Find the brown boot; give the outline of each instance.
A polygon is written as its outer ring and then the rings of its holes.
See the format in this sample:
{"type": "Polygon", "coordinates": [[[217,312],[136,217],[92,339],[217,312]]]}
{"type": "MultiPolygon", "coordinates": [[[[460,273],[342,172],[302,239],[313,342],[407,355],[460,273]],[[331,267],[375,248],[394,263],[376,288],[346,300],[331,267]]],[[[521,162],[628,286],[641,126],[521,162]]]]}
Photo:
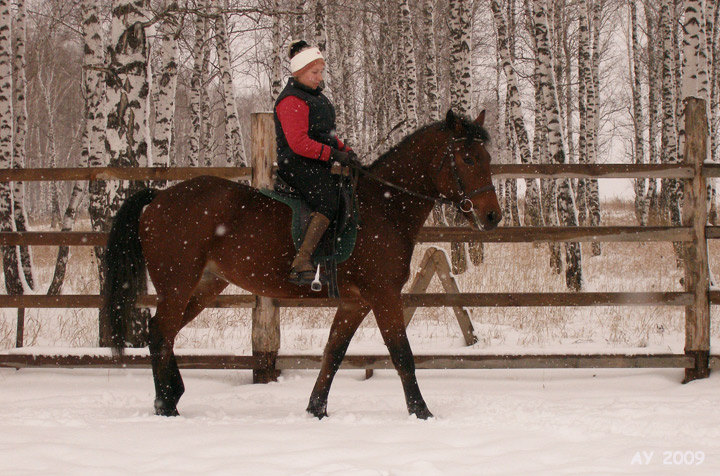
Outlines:
{"type": "Polygon", "coordinates": [[[300,285],[310,284],[314,278],[315,270],[311,261],[311,257],[324,233],[329,226],[330,220],[320,213],[313,212],[302,242],[292,263],[289,279],[292,283],[300,285]]]}

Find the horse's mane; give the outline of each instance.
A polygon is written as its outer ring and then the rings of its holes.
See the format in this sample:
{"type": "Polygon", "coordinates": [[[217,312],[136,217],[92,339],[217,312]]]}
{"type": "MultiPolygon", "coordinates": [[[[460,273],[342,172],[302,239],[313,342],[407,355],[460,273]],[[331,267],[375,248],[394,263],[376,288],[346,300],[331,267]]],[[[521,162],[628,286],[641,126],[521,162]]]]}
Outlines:
{"type": "MultiPolygon", "coordinates": [[[[376,166],[382,164],[387,158],[390,155],[416,135],[421,133],[427,130],[436,128],[441,131],[447,131],[449,127],[446,120],[439,120],[420,127],[406,136],[397,144],[392,147],[386,152],[364,168],[371,169],[376,166]]],[[[468,117],[464,115],[456,115],[454,119],[462,123],[463,136],[461,137],[470,141],[476,139],[485,142],[490,142],[490,135],[484,127],[477,124],[468,117]]]]}

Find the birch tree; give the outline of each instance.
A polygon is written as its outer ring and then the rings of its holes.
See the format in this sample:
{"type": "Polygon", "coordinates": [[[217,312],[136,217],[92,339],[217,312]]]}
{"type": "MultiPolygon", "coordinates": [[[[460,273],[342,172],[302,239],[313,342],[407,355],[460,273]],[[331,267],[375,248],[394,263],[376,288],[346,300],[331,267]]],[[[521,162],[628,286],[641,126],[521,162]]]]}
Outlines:
{"type": "Polygon", "coordinates": [[[195,0],[194,31],[194,38],[192,54],[193,62],[193,68],[191,76],[189,96],[190,102],[190,113],[192,125],[192,131],[188,139],[188,153],[191,166],[197,166],[204,162],[205,148],[203,134],[204,126],[202,109],[203,97],[202,91],[206,86],[204,82],[205,76],[203,69],[206,63],[205,59],[207,46],[206,37],[206,0],[195,0]]]}
{"type": "MultiPolygon", "coordinates": [[[[720,128],[720,15],[720,3],[707,2],[706,7],[707,24],[706,33],[708,48],[708,58],[710,66],[710,90],[709,107],[710,161],[718,162],[718,151],[720,128]]],[[[717,179],[710,179],[708,196],[709,204],[709,220],[711,224],[717,225],[720,217],[718,207],[717,179]]]]}
{"type": "MultiPolygon", "coordinates": [[[[533,162],[529,146],[529,140],[523,117],[523,109],[518,86],[518,81],[509,46],[508,31],[498,0],[491,0],[491,6],[497,31],[500,54],[503,69],[507,83],[508,120],[513,129],[508,131],[509,136],[513,134],[520,152],[521,162],[526,165],[533,162]]],[[[537,179],[525,179],[526,187],[525,222],[530,226],[542,226],[542,221],[539,199],[540,195],[537,179]]]]}
{"type": "Polygon", "coordinates": [[[435,19],[434,0],[423,0],[423,17],[425,53],[424,70],[423,69],[425,86],[424,90],[428,107],[428,114],[430,121],[438,121],[441,117],[439,101],[439,95],[437,67],[437,51],[435,29],[435,19]]]}
{"type": "Polygon", "coordinates": [[[225,140],[228,166],[242,166],[246,165],[244,146],[240,127],[233,81],[231,58],[230,40],[227,29],[227,20],[223,11],[217,11],[215,20],[216,32],[216,45],[225,109],[225,140]]]}
{"type": "MultiPolygon", "coordinates": [[[[599,65],[601,16],[604,0],[594,0],[591,10],[587,7],[591,12],[592,39],[591,70],[592,75],[588,78],[587,91],[587,120],[589,127],[589,133],[587,137],[587,143],[588,163],[597,163],[598,149],[599,115],[599,65]]],[[[597,179],[587,179],[587,202],[590,225],[595,227],[600,226],[601,218],[600,212],[599,187],[597,179]]],[[[592,242],[591,248],[593,257],[601,254],[601,246],[599,242],[592,242]]]]}
{"type": "MultiPolygon", "coordinates": [[[[55,73],[52,69],[46,73],[43,66],[45,63],[41,57],[37,79],[43,100],[47,113],[47,146],[46,154],[49,158],[49,168],[57,168],[58,158],[55,122],[56,109],[57,105],[52,91],[55,81],[55,73]]],[[[57,182],[50,182],[51,224],[51,228],[58,228],[61,219],[59,189],[57,182]]]]}
{"type": "MultiPolygon", "coordinates": [[[[82,5],[83,61],[82,91],[85,102],[84,110],[85,122],[81,155],[84,164],[90,167],[102,167],[108,164],[104,143],[106,123],[105,110],[105,86],[102,71],[105,67],[102,28],[99,18],[97,1],[93,0],[83,0],[82,5]]],[[[106,181],[96,180],[88,183],[88,210],[92,231],[105,232],[109,230],[109,202],[106,181]]],[[[101,308],[99,315],[99,346],[106,346],[110,344],[110,332],[108,317],[101,308]]],[[[105,279],[104,258],[105,248],[97,245],[94,249],[100,285],[100,294],[104,293],[105,279]]]]}
{"type": "MultiPolygon", "coordinates": [[[[660,76],[658,72],[658,57],[656,45],[657,41],[648,41],[647,48],[648,74],[648,163],[653,164],[660,163],[657,145],[658,132],[657,127],[659,114],[658,105],[658,100],[661,96],[660,76]]],[[[660,195],[658,191],[658,179],[650,178],[648,182],[646,209],[648,224],[656,225],[661,223],[661,214],[660,195]]],[[[644,11],[646,19],[646,30],[648,38],[659,38],[660,32],[658,17],[650,2],[646,0],[644,11]]]]}
{"type": "Polygon", "coordinates": [[[283,89],[282,82],[282,31],[280,7],[280,0],[273,0],[272,5],[271,20],[272,24],[271,29],[272,35],[271,48],[272,46],[271,59],[271,84],[270,89],[271,97],[271,101],[274,102],[283,89]]]}
{"type": "Polygon", "coordinates": [[[415,45],[412,28],[412,19],[409,0],[399,0],[400,18],[400,23],[404,60],[404,69],[406,100],[405,112],[406,118],[406,133],[414,131],[418,126],[418,91],[417,70],[415,58],[415,45]]]}
{"type": "MultiPolygon", "coordinates": [[[[674,46],[672,28],[672,15],[671,10],[672,0],[662,0],[661,5],[659,23],[663,48],[662,77],[662,136],[661,147],[663,163],[677,163],[678,159],[677,146],[677,131],[674,94],[675,83],[673,78],[674,64],[674,46]]],[[[675,180],[667,179],[662,182],[663,190],[663,208],[669,211],[670,223],[680,226],[679,190],[679,183],[675,180]]]]}
{"type": "MultiPolygon", "coordinates": [[[[471,106],[471,58],[470,54],[471,40],[471,9],[469,0],[449,0],[450,53],[451,71],[450,102],[451,108],[457,113],[469,115],[471,106]]],[[[454,274],[461,274],[467,270],[467,261],[464,243],[451,243],[451,259],[454,274]]],[[[483,251],[482,243],[471,243],[471,260],[475,263],[481,263],[483,251]]],[[[456,225],[463,224],[463,220],[455,210],[452,222],[456,225]]]]}
{"type": "MultiPolygon", "coordinates": [[[[13,67],[16,79],[14,83],[13,105],[14,119],[13,168],[25,168],[27,125],[27,108],[26,99],[27,91],[26,68],[26,15],[25,0],[16,0],[17,14],[15,19],[13,35],[14,39],[14,63],[13,67]]],[[[13,206],[15,229],[19,232],[24,232],[28,230],[25,202],[25,187],[23,182],[17,181],[13,185],[13,206]]],[[[20,246],[19,251],[21,267],[27,284],[30,289],[34,289],[33,265],[29,246],[20,246]]]]}
{"type": "MultiPolygon", "coordinates": [[[[578,162],[582,164],[589,163],[588,137],[591,133],[591,128],[588,122],[588,83],[592,83],[592,76],[589,25],[587,5],[584,1],[579,5],[578,26],[578,113],[579,118],[578,149],[578,162]]],[[[588,184],[586,179],[578,179],[577,195],[578,223],[585,224],[588,213],[588,184]]]]}
{"type": "MultiPolygon", "coordinates": [[[[113,0],[111,41],[107,48],[109,72],[106,76],[108,111],[105,143],[110,165],[122,167],[134,167],[147,165],[148,159],[147,114],[147,104],[149,88],[147,77],[148,57],[145,30],[147,0],[113,0]]],[[[136,346],[145,346],[147,319],[137,315],[129,327],[128,342],[136,346]]],[[[129,187],[120,189],[111,202],[111,210],[117,210],[128,194],[133,193],[137,186],[133,184],[129,187]]]]}
{"type": "MultiPolygon", "coordinates": [[[[13,167],[13,115],[12,100],[13,90],[12,81],[11,34],[12,17],[10,11],[10,0],[0,0],[0,168],[8,169],[13,167]]],[[[24,290],[20,279],[17,246],[6,246],[2,248],[5,283],[8,294],[23,294],[24,290]]],[[[5,232],[14,231],[14,223],[12,211],[12,191],[9,182],[0,182],[0,231],[5,232]]]]}
{"type": "MultiPolygon", "coordinates": [[[[631,63],[633,115],[634,140],[633,149],[634,164],[645,164],[644,143],[643,136],[645,127],[641,96],[642,96],[641,51],[638,35],[638,30],[637,7],[636,2],[630,0],[629,4],[630,12],[631,34],[631,63]]],[[[645,191],[646,189],[646,179],[636,179],[634,184],[635,200],[635,212],[637,220],[641,226],[647,225],[647,211],[645,191]]]]}
{"type": "Polygon", "coordinates": [[[175,112],[175,99],[177,86],[178,56],[178,44],[176,19],[173,15],[166,14],[163,20],[159,23],[158,32],[161,44],[160,67],[156,74],[156,78],[155,124],[153,139],[153,158],[155,163],[159,165],[169,167],[171,163],[170,155],[175,112]]]}
{"type": "MultiPolygon", "coordinates": [[[[545,105],[545,115],[548,134],[548,146],[552,162],[560,164],[565,163],[564,140],[560,118],[549,43],[547,13],[545,9],[544,0],[534,0],[535,35],[537,39],[538,60],[540,67],[540,77],[545,105]]],[[[583,287],[580,243],[567,243],[565,247],[566,265],[566,284],[568,288],[577,291],[583,287]]],[[[558,191],[557,202],[558,214],[564,225],[569,226],[577,226],[577,218],[572,190],[568,179],[559,179],[558,184],[558,191]]]]}

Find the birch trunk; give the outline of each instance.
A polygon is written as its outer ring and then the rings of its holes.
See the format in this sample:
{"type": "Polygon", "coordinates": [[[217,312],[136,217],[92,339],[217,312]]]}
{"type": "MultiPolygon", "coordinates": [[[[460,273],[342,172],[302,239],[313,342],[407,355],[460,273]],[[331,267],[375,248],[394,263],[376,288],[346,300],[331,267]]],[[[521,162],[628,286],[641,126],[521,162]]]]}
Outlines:
{"type": "Polygon", "coordinates": [[[280,14],[281,5],[279,0],[273,0],[272,5],[273,9],[272,14],[272,23],[271,30],[272,34],[271,71],[271,85],[270,90],[273,103],[282,91],[282,56],[283,52],[282,43],[281,12],[280,14]]]}
{"type": "MultiPolygon", "coordinates": [[[[656,47],[657,41],[648,41],[647,49],[648,65],[648,143],[649,163],[654,164],[660,163],[660,157],[658,152],[657,143],[658,132],[657,128],[659,112],[658,107],[658,99],[662,96],[660,80],[658,72],[658,51],[656,47]]],[[[658,190],[658,181],[655,177],[648,180],[648,188],[646,204],[648,221],[648,225],[658,225],[662,223],[660,194],[658,190]]],[[[647,0],[645,4],[646,29],[648,38],[660,38],[660,24],[653,5],[647,0]]]]}
{"type": "Polygon", "coordinates": [[[406,121],[406,131],[411,132],[417,129],[418,125],[418,93],[417,70],[415,58],[415,45],[412,28],[412,21],[409,0],[399,0],[400,18],[400,27],[402,39],[404,62],[404,69],[403,74],[405,78],[406,105],[405,109],[406,121]]]}
{"type": "MultiPolygon", "coordinates": [[[[315,42],[320,51],[325,55],[327,51],[328,36],[327,29],[327,25],[326,0],[315,0],[315,42]]],[[[332,96],[332,89],[331,78],[329,74],[326,74],[324,78],[325,88],[332,96]]]]}
{"type": "MultiPolygon", "coordinates": [[[[60,246],[57,255],[55,268],[51,283],[47,291],[47,295],[57,295],[61,294],[63,282],[65,278],[70,247],[66,246],[60,246]]],[[[77,210],[84,195],[84,189],[80,184],[76,182],[73,187],[70,198],[69,203],[64,215],[61,228],[63,232],[71,231],[74,223],[77,210]]]]}
{"type": "MultiPolygon", "coordinates": [[[[192,126],[192,131],[188,140],[188,153],[191,166],[197,166],[204,162],[204,148],[200,145],[203,141],[202,134],[204,124],[202,122],[202,103],[203,99],[202,90],[205,86],[204,82],[203,67],[205,63],[206,39],[206,22],[205,17],[197,13],[206,11],[206,0],[195,0],[195,5],[196,13],[194,19],[194,39],[192,55],[193,55],[193,67],[190,84],[190,90],[189,94],[190,102],[190,111],[192,126]]],[[[191,0],[187,0],[189,5],[191,0]]]]}
{"type": "MultiPolygon", "coordinates": [[[[99,20],[98,5],[95,0],[83,0],[82,6],[83,54],[83,95],[85,99],[84,111],[85,117],[85,130],[83,134],[82,158],[87,167],[102,167],[108,165],[104,147],[104,140],[106,123],[105,112],[105,100],[103,76],[100,69],[105,67],[102,28],[99,20]]],[[[102,180],[95,180],[88,183],[89,202],[88,209],[92,230],[104,232],[109,231],[109,206],[106,182],[102,180]]],[[[111,342],[108,317],[101,309],[99,313],[99,346],[109,346],[111,342]]],[[[104,247],[99,246],[94,248],[100,286],[100,294],[104,294],[105,286],[104,247]]]]}
{"type": "Polygon", "coordinates": [[[425,55],[424,75],[426,100],[428,105],[428,113],[430,121],[439,121],[441,117],[440,110],[438,87],[437,60],[437,52],[435,32],[435,21],[434,0],[423,0],[423,15],[424,35],[426,48],[425,55]]]}
{"type": "MultiPolygon", "coordinates": [[[[13,168],[24,168],[26,153],[27,116],[26,92],[27,88],[26,71],[26,15],[25,0],[16,0],[17,14],[15,19],[14,40],[15,45],[14,64],[14,71],[16,78],[14,85],[13,105],[14,119],[14,155],[13,168]]],[[[25,208],[25,188],[24,183],[18,181],[13,183],[13,206],[15,229],[20,232],[28,231],[28,221],[25,208]]],[[[30,289],[34,289],[33,264],[29,246],[21,246],[19,251],[21,266],[26,283],[30,289]]]]}
{"type": "MultiPolygon", "coordinates": [[[[709,126],[710,140],[710,155],[711,161],[716,163],[720,160],[718,148],[720,144],[719,137],[720,133],[720,13],[720,2],[716,2],[714,6],[710,11],[711,2],[708,4],[706,12],[710,23],[706,31],[708,39],[708,50],[711,68],[710,75],[710,99],[709,103],[710,109],[710,122],[709,126]]],[[[709,205],[709,220],[711,224],[716,225],[720,222],[720,215],[718,203],[717,180],[712,178],[709,182],[709,191],[708,195],[709,205]]]]}
{"type": "MultiPolygon", "coordinates": [[[[641,49],[638,36],[637,11],[637,7],[635,1],[629,2],[630,10],[631,34],[631,63],[633,107],[634,147],[634,163],[639,164],[645,164],[644,145],[643,135],[645,128],[641,97],[642,93],[641,70],[641,49]]],[[[646,179],[636,179],[634,183],[635,201],[635,212],[638,223],[642,226],[647,226],[647,211],[645,191],[646,189],[646,179]]]]}
{"type": "MultiPolygon", "coordinates": [[[[466,115],[470,114],[472,85],[471,68],[471,9],[469,0],[449,0],[450,49],[451,75],[450,98],[451,107],[455,112],[466,115]]],[[[452,243],[451,254],[454,274],[461,274],[467,270],[467,263],[464,243],[452,243]]],[[[483,249],[481,243],[471,243],[471,260],[475,263],[482,262],[483,249]]],[[[454,211],[452,222],[455,226],[461,226],[465,224],[464,219],[454,211]]]]}
{"type": "Polygon", "coordinates": [[[177,62],[178,54],[177,35],[174,18],[168,15],[159,25],[158,31],[161,43],[161,62],[156,81],[155,122],[153,141],[153,156],[156,164],[162,166],[169,167],[171,163],[170,155],[175,112],[175,100],[177,84],[177,73],[178,67],[177,62]]]}
{"type": "MultiPolygon", "coordinates": [[[[588,112],[588,123],[590,127],[590,131],[588,145],[588,161],[593,164],[597,163],[598,149],[599,119],[599,91],[600,87],[599,74],[600,38],[601,16],[604,0],[594,0],[592,10],[592,37],[593,35],[591,62],[592,80],[588,84],[588,102],[587,106],[588,112]]],[[[590,225],[595,227],[600,226],[601,222],[598,179],[588,179],[587,198],[590,225]]],[[[601,243],[592,241],[591,250],[592,256],[599,256],[601,252],[601,243]]]]}
{"type": "MultiPolygon", "coordinates": [[[[578,30],[578,101],[579,124],[578,145],[578,163],[583,164],[589,163],[588,138],[591,132],[588,122],[588,112],[587,108],[588,96],[588,84],[592,79],[592,72],[591,68],[589,24],[587,6],[584,1],[579,7],[578,30]]],[[[578,220],[580,224],[585,225],[588,217],[588,179],[579,179],[577,196],[578,220]]]]}
{"type": "Polygon", "coordinates": [[[682,85],[682,98],[695,97],[703,100],[707,103],[710,91],[707,46],[705,31],[706,23],[704,13],[704,2],[700,0],[684,0],[684,8],[685,12],[683,44],[682,85]]]}
{"type": "MultiPolygon", "coordinates": [[[[551,160],[555,163],[560,164],[565,163],[564,139],[558,106],[556,89],[554,79],[548,32],[548,22],[543,0],[534,0],[535,33],[537,40],[538,61],[540,66],[540,76],[545,106],[545,115],[548,134],[548,144],[551,160]]],[[[570,289],[577,291],[581,290],[583,284],[581,262],[581,251],[579,243],[567,243],[565,248],[566,262],[566,286],[570,289]]],[[[569,226],[577,226],[577,218],[572,190],[568,179],[559,179],[558,184],[558,193],[557,200],[558,214],[564,225],[569,226]]]]}
{"type": "MultiPolygon", "coordinates": [[[[682,87],[681,91],[683,102],[683,113],[686,100],[692,97],[703,100],[706,107],[709,103],[711,90],[710,83],[710,74],[706,31],[707,23],[705,17],[705,5],[703,0],[684,0],[684,24],[682,78],[682,87]]],[[[680,150],[684,150],[685,132],[683,127],[680,138],[680,150]]],[[[712,196],[712,191],[708,195],[709,200],[712,196]]],[[[714,187],[707,181],[710,189],[714,187]]],[[[684,119],[680,123],[685,124],[684,119]]]]}
{"type": "MultiPolygon", "coordinates": [[[[147,4],[146,0],[113,0],[111,41],[107,48],[110,72],[106,76],[108,107],[107,124],[105,144],[111,166],[134,167],[146,165],[148,160],[147,105],[149,87],[147,78],[148,56],[144,23],[147,19],[146,14],[147,4]]],[[[133,346],[145,346],[147,338],[147,312],[138,312],[128,328],[128,343],[133,346]]],[[[116,211],[125,198],[144,185],[140,183],[134,183],[122,187],[111,201],[111,210],[116,211]]]]}
{"type": "MultiPolygon", "coordinates": [[[[8,169],[12,167],[13,161],[13,118],[12,97],[13,93],[12,76],[11,34],[12,16],[10,10],[10,0],[0,0],[0,168],[8,169]]],[[[6,289],[9,294],[23,294],[24,290],[20,278],[17,247],[6,246],[2,247],[3,263],[6,289]]],[[[12,209],[12,191],[9,182],[0,182],[0,231],[9,232],[14,231],[14,223],[12,209]]]]}
{"type": "Polygon", "coordinates": [[[305,0],[294,0],[293,4],[295,12],[294,16],[293,14],[291,33],[293,40],[298,39],[304,39],[306,36],[306,20],[305,22],[307,4],[306,4],[305,0]]]}
{"type": "MultiPolygon", "coordinates": [[[[663,121],[661,146],[662,156],[662,163],[678,163],[677,140],[677,130],[674,95],[675,83],[673,79],[674,51],[674,46],[672,28],[672,15],[671,10],[672,0],[662,0],[660,15],[660,26],[662,34],[663,53],[662,74],[662,107],[663,121]]],[[[675,180],[667,179],[662,181],[663,191],[663,208],[669,212],[670,223],[680,226],[679,189],[679,183],[675,180]]],[[[668,214],[665,214],[663,221],[667,221],[668,214]]]]}
{"type": "MultiPolygon", "coordinates": [[[[509,135],[514,133],[522,164],[528,164],[534,163],[529,146],[529,140],[523,116],[523,108],[518,86],[518,81],[509,45],[508,30],[498,0],[492,0],[491,5],[494,16],[497,31],[501,61],[507,84],[508,122],[513,128],[508,130],[509,135]]],[[[542,220],[539,187],[537,179],[526,179],[525,222],[526,226],[542,226],[542,220]]]]}
{"type": "Polygon", "coordinates": [[[245,158],[244,145],[241,132],[233,81],[231,55],[230,40],[227,29],[227,21],[223,11],[218,11],[215,22],[216,30],[216,44],[220,74],[220,79],[222,83],[225,109],[225,138],[227,166],[245,166],[246,162],[245,158]]]}
{"type": "MultiPolygon", "coordinates": [[[[56,168],[58,160],[56,136],[55,135],[55,123],[56,105],[53,100],[52,88],[54,83],[54,72],[51,71],[46,79],[42,61],[41,59],[37,78],[44,105],[47,112],[47,140],[48,148],[45,153],[49,156],[49,168],[56,168]]],[[[60,226],[61,218],[58,182],[49,182],[51,214],[51,227],[54,229],[60,226]]]]}

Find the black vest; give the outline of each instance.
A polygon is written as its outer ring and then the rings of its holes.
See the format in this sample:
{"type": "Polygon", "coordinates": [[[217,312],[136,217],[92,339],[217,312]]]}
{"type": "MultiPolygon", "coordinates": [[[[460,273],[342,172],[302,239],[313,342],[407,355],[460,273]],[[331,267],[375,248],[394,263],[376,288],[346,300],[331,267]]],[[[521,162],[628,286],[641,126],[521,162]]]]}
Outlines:
{"type": "Polygon", "coordinates": [[[290,78],[286,86],[275,101],[274,114],[276,133],[278,167],[282,167],[290,160],[301,160],[301,157],[294,153],[289,146],[277,115],[276,107],[286,96],[295,96],[304,101],[309,106],[309,123],[308,136],[313,140],[337,149],[337,141],[335,127],[335,111],[333,106],[326,96],[321,93],[321,88],[311,89],[297,82],[294,78],[290,78]]]}

